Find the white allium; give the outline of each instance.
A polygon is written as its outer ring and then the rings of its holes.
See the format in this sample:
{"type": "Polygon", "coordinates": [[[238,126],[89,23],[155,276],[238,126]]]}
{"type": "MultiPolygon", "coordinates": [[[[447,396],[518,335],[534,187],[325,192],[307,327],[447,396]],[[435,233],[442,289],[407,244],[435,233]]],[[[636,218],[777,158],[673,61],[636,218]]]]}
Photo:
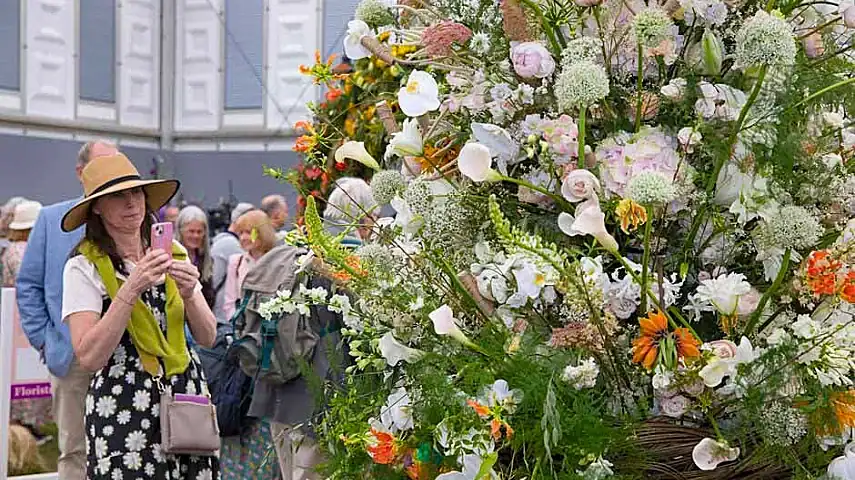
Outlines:
{"type": "Polygon", "coordinates": [[[587,61],[594,62],[600,54],[602,49],[602,44],[598,39],[588,36],[582,36],[568,42],[562,53],[561,66],[565,68],[574,63],[581,61],[587,61]]]}
{"type": "Polygon", "coordinates": [[[400,172],[391,170],[385,170],[376,173],[373,177],[370,184],[373,197],[379,205],[388,205],[394,197],[402,192],[406,189],[406,182],[400,172]]]}
{"type": "Polygon", "coordinates": [[[395,261],[389,247],[377,244],[365,244],[358,248],[355,253],[360,260],[368,264],[384,268],[391,268],[395,261]]]}
{"type": "Polygon", "coordinates": [[[817,244],[823,231],[821,224],[810,211],[803,207],[792,205],[780,208],[777,215],[772,216],[762,225],[758,229],[757,239],[764,248],[775,248],[801,250],[809,249],[817,244]]]}
{"type": "Polygon", "coordinates": [[[598,366],[593,358],[589,358],[580,362],[578,366],[569,365],[563,370],[562,379],[578,390],[594,387],[600,370],[598,366]]]}
{"type": "Polygon", "coordinates": [[[555,86],[555,94],[557,98],[559,108],[564,112],[578,107],[582,104],[591,105],[605,98],[609,93],[609,78],[603,67],[590,61],[579,61],[565,68],[559,76],[555,86]]]}
{"type": "Polygon", "coordinates": [[[482,32],[478,32],[474,34],[470,40],[470,48],[474,53],[482,55],[486,55],[490,51],[491,45],[491,39],[488,33],[482,32]]]}
{"type": "Polygon", "coordinates": [[[762,65],[790,65],[794,63],[797,49],[791,26],[783,19],[769,14],[764,11],[758,11],[755,16],[746,22],[736,35],[736,44],[735,57],[739,66],[744,68],[762,65]]]}
{"type": "Polygon", "coordinates": [[[664,10],[657,8],[648,8],[636,14],[633,20],[633,30],[637,41],[647,48],[655,48],[663,41],[670,38],[673,24],[670,17],[664,10]]]}
{"type": "Polygon", "coordinates": [[[656,172],[643,172],[630,179],[627,188],[627,197],[640,204],[645,205],[659,205],[667,203],[675,199],[677,195],[676,188],[671,180],[656,172]]]}
{"type": "Polygon", "coordinates": [[[394,19],[392,13],[386,4],[380,0],[362,0],[357,7],[355,13],[356,18],[365,22],[370,25],[377,27],[393,23],[394,19]]]}

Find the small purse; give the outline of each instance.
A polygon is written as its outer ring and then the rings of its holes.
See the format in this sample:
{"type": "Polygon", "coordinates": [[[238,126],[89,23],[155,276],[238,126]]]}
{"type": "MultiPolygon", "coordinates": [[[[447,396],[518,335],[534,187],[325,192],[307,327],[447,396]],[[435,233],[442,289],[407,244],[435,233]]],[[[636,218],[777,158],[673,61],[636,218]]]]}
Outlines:
{"type": "Polygon", "coordinates": [[[164,453],[171,454],[181,454],[203,456],[216,456],[220,447],[220,439],[215,407],[208,396],[183,394],[173,394],[170,389],[159,388],[161,392],[160,399],[161,447],[164,453]]]}

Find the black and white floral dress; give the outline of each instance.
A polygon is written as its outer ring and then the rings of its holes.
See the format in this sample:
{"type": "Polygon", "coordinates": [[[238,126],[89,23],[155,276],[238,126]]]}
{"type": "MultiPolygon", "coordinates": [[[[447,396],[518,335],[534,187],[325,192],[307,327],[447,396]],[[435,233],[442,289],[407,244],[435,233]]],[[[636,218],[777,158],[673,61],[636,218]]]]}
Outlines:
{"type": "MultiPolygon", "coordinates": [[[[218,460],[214,457],[182,455],[166,455],[161,452],[161,434],[159,412],[159,393],[153,378],[144,370],[137,351],[127,331],[106,366],[94,374],[85,402],[85,424],[87,435],[87,479],[150,479],[213,480],[219,477],[218,460]]],[[[174,393],[203,394],[208,392],[197,354],[191,350],[191,361],[187,370],[182,374],[174,376],[168,380],[174,393]]],[[[151,309],[165,333],[165,284],[161,284],[144,293],[140,299],[151,309]]],[[[109,298],[103,298],[102,315],[110,305],[109,298]]]]}

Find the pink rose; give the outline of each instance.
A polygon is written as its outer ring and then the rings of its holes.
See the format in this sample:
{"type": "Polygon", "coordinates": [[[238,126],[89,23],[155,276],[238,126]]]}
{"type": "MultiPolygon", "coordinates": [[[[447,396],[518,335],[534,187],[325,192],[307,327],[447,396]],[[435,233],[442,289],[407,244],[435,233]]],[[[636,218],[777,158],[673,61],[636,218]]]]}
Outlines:
{"type": "Polygon", "coordinates": [[[660,400],[660,407],[663,414],[672,418],[679,418],[688,411],[691,404],[690,400],[685,397],[680,395],[678,395],[668,398],[664,398],[660,400]]]}
{"type": "Polygon", "coordinates": [[[564,179],[562,183],[561,192],[565,199],[574,203],[590,199],[596,196],[596,191],[600,189],[600,185],[598,179],[590,171],[583,169],[577,169],[570,172],[564,179]]]}
{"type": "Polygon", "coordinates": [[[516,45],[511,48],[511,57],[515,71],[521,78],[544,78],[549,76],[555,71],[555,62],[548,50],[541,44],[537,42],[523,42],[516,45]]]}
{"type": "Polygon", "coordinates": [[[706,345],[719,359],[728,359],[736,356],[737,348],[736,344],[727,340],[717,340],[706,343],[706,345]]]}
{"type": "Polygon", "coordinates": [[[752,287],[748,293],[739,297],[737,304],[737,309],[736,311],[739,316],[744,316],[749,315],[757,309],[761,298],[759,291],[752,287]]]}

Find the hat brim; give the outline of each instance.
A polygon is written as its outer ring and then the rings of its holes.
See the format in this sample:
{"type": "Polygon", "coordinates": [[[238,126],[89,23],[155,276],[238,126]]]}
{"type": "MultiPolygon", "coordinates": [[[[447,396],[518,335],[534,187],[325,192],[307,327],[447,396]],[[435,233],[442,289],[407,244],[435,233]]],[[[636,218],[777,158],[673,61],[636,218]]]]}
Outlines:
{"type": "Polygon", "coordinates": [[[61,223],[62,230],[66,232],[72,231],[80,227],[85,221],[91,203],[101,197],[126,190],[137,188],[143,188],[146,193],[147,205],[151,210],[156,211],[169,202],[177,192],[180,185],[179,180],[129,180],[109,187],[80,201],[65,214],[61,223]]]}
{"type": "Polygon", "coordinates": [[[32,229],[35,224],[34,219],[33,221],[19,222],[13,222],[9,224],[7,228],[10,230],[27,230],[32,229]]]}

